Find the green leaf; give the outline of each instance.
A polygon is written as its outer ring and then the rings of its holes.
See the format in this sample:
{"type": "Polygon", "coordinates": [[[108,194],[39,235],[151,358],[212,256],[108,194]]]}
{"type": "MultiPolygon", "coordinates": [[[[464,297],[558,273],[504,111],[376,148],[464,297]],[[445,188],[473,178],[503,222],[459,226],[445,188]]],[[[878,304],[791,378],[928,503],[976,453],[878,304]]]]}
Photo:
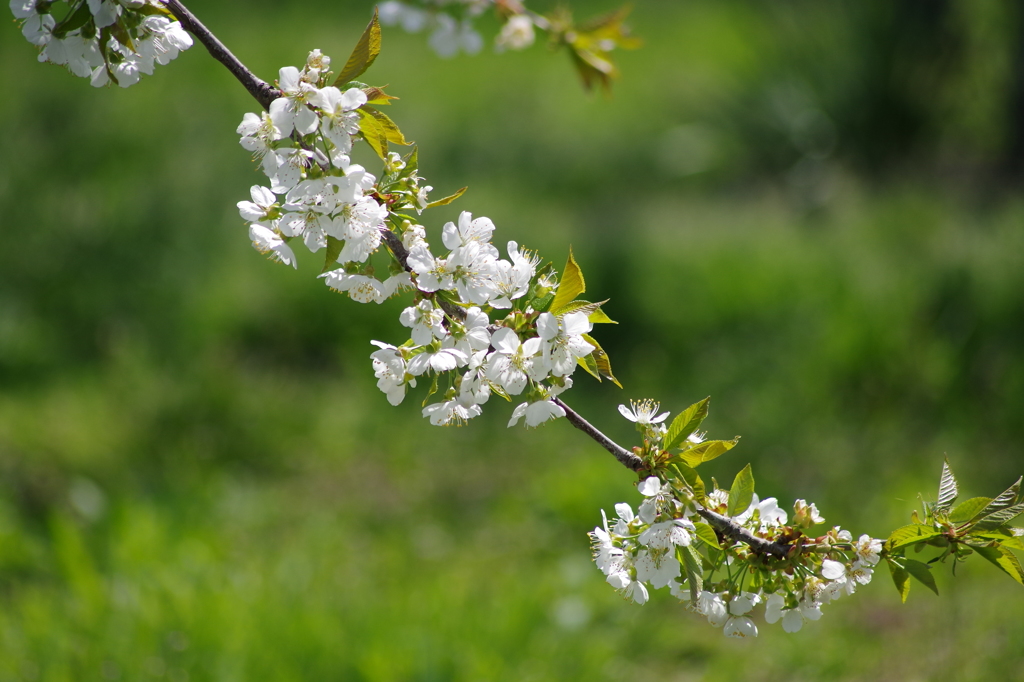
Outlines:
{"type": "Polygon", "coordinates": [[[339,88],[358,77],[370,67],[381,51],[381,31],[376,8],[373,17],[363,33],[345,65],[333,85],[339,88]]]}
{"type": "Polygon", "coordinates": [[[895,586],[901,597],[901,602],[906,603],[909,594],[910,586],[910,574],[906,569],[900,566],[894,561],[888,559],[888,563],[895,586]]]}
{"type": "Polygon", "coordinates": [[[715,532],[711,526],[702,522],[696,522],[694,524],[698,538],[709,546],[720,549],[721,547],[715,532]]]}
{"type": "Polygon", "coordinates": [[[435,374],[430,388],[421,405],[421,407],[426,407],[431,396],[438,391],[438,385],[439,375],[435,374]]]}
{"type": "Polygon", "coordinates": [[[735,516],[744,512],[750,507],[753,498],[754,488],[754,480],[750,464],[747,464],[735,477],[729,494],[728,511],[728,516],[735,516]]]}
{"type": "Polygon", "coordinates": [[[587,334],[581,334],[583,339],[595,347],[595,350],[586,357],[594,359],[599,376],[595,377],[600,381],[601,376],[606,378],[620,388],[623,388],[613,374],[610,362],[610,358],[597,341],[587,334]]]}
{"type": "Polygon", "coordinates": [[[51,29],[51,34],[53,38],[64,39],[68,33],[83,27],[93,16],[87,2],[82,2],[74,13],[72,13],[51,29]]]}
{"type": "Polygon", "coordinates": [[[686,547],[677,547],[676,552],[677,558],[683,566],[685,570],[690,591],[691,603],[695,606],[699,595],[703,588],[703,572],[700,557],[691,545],[686,547]]]}
{"type": "Polygon", "coordinates": [[[601,305],[608,302],[608,299],[600,302],[594,303],[580,299],[576,299],[559,309],[554,313],[559,317],[563,317],[570,313],[581,312],[589,316],[600,308],[601,305]]]}
{"type": "Polygon", "coordinates": [[[607,323],[614,324],[618,324],[618,322],[613,320],[599,307],[588,315],[588,319],[592,324],[607,323]]]}
{"type": "Polygon", "coordinates": [[[703,482],[696,470],[682,463],[676,463],[674,466],[679,475],[691,489],[698,502],[703,505],[705,504],[706,490],[703,482]]]}
{"type": "Polygon", "coordinates": [[[1014,536],[998,532],[992,532],[988,533],[972,533],[966,536],[966,540],[971,540],[976,539],[983,545],[995,541],[1001,546],[1011,549],[1024,550],[1024,538],[1014,536]]]}
{"type": "Polygon", "coordinates": [[[1019,479],[1009,488],[1003,492],[989,503],[975,518],[979,519],[1006,508],[1013,506],[1017,499],[1021,483],[1021,478],[1017,478],[1019,479]]]}
{"type": "Polygon", "coordinates": [[[530,301],[530,305],[536,312],[547,312],[549,309],[555,297],[553,293],[549,293],[542,297],[535,298],[530,301]]]}
{"type": "Polygon", "coordinates": [[[922,524],[912,524],[898,528],[893,531],[886,542],[887,549],[891,551],[898,548],[926,541],[931,538],[940,535],[940,531],[931,526],[922,524]]]}
{"type": "Polygon", "coordinates": [[[909,574],[927,587],[937,595],[939,594],[934,577],[931,573],[929,565],[912,559],[907,559],[904,564],[904,568],[909,574]]]}
{"type": "Polygon", "coordinates": [[[403,160],[405,164],[404,172],[406,176],[410,176],[418,170],[418,147],[414,146],[410,152],[406,156],[403,160]]]}
{"type": "Polygon", "coordinates": [[[700,425],[707,416],[710,396],[682,410],[672,422],[663,439],[664,449],[669,450],[679,447],[700,425]]]}
{"type": "Polygon", "coordinates": [[[383,87],[378,87],[372,86],[370,87],[362,88],[367,98],[367,104],[371,104],[379,106],[384,105],[390,105],[390,100],[400,99],[399,98],[388,94],[384,91],[383,87]]]}
{"type": "MultiPolygon", "coordinates": [[[[974,524],[972,528],[978,530],[993,530],[1008,523],[1019,515],[1024,513],[1024,502],[1010,507],[1007,507],[993,513],[984,516],[974,524]]],[[[990,503],[989,507],[993,506],[990,503]]]]}
{"type": "Polygon", "coordinates": [[[600,382],[601,378],[597,362],[592,353],[582,358],[579,358],[577,362],[581,366],[592,376],[600,382]]]}
{"type": "Polygon", "coordinates": [[[321,274],[335,268],[338,264],[337,259],[344,245],[344,241],[328,235],[325,257],[325,262],[321,274]]]}
{"type": "Polygon", "coordinates": [[[426,208],[432,208],[447,205],[451,203],[463,195],[469,187],[463,187],[453,194],[439,200],[428,203],[426,208]]]}
{"type": "Polygon", "coordinates": [[[389,143],[405,146],[410,146],[412,142],[406,140],[396,124],[384,113],[372,107],[365,106],[359,111],[365,111],[376,119],[384,133],[385,137],[389,143]]]}
{"type": "Polygon", "coordinates": [[[710,461],[720,456],[734,447],[739,442],[739,435],[733,439],[728,441],[720,440],[705,441],[681,452],[679,456],[688,466],[695,467],[704,462],[710,461]]]}
{"type": "Polygon", "coordinates": [[[360,130],[364,138],[378,156],[382,159],[386,159],[388,150],[387,134],[380,122],[368,110],[362,109],[356,109],[360,117],[359,126],[360,130]]]}
{"type": "Polygon", "coordinates": [[[992,502],[992,498],[982,497],[975,497],[962,502],[952,509],[949,514],[949,521],[956,524],[961,524],[970,521],[976,517],[988,504],[992,502]]]}
{"type": "Polygon", "coordinates": [[[940,511],[948,510],[959,495],[959,488],[955,477],[951,469],[947,458],[944,462],[941,473],[936,509],[940,511]]]}
{"type": "Polygon", "coordinates": [[[979,554],[1005,572],[1012,578],[1019,583],[1024,585],[1024,570],[1017,558],[1011,551],[1002,547],[977,547],[976,550],[979,554]]]}
{"type": "Polygon", "coordinates": [[[560,314],[560,310],[572,302],[581,294],[585,292],[585,281],[581,270],[575,261],[571,247],[564,272],[560,280],[556,295],[551,307],[552,312],[556,315],[560,314]]]}

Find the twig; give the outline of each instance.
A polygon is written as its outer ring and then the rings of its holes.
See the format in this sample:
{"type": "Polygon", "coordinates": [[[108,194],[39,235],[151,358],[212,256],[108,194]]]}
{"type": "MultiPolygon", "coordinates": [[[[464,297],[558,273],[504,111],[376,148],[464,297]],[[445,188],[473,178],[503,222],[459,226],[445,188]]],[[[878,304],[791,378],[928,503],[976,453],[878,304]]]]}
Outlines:
{"type": "MultiPolygon", "coordinates": [[[[265,109],[269,109],[270,103],[281,95],[280,91],[259,78],[231,53],[223,43],[214,35],[178,0],[163,0],[169,11],[176,17],[183,27],[197,37],[215,59],[224,65],[265,109]]],[[[722,534],[751,547],[758,552],[783,558],[788,555],[789,547],[764,540],[725,517],[697,506],[697,512],[722,534]]],[[[552,400],[564,410],[568,421],[607,450],[625,467],[636,472],[642,470],[644,465],[641,458],[614,442],[572,409],[558,397],[552,400]]],[[[407,261],[408,251],[397,235],[389,229],[382,227],[380,231],[383,239],[401,266],[407,271],[412,271],[407,261]]],[[[457,319],[466,319],[465,310],[441,297],[436,297],[437,302],[450,317],[457,319]]]]}
{"type": "Polygon", "coordinates": [[[770,555],[779,558],[787,558],[792,547],[760,538],[747,529],[736,524],[730,518],[696,505],[696,511],[703,518],[716,530],[726,537],[750,546],[757,553],[770,555]]]}
{"type": "Polygon", "coordinates": [[[567,420],[574,426],[589,436],[608,451],[624,466],[633,471],[640,471],[643,467],[643,462],[639,457],[616,443],[587,421],[559,398],[554,398],[553,402],[558,405],[565,411],[567,420]]]}
{"type": "Polygon", "coordinates": [[[168,9],[188,32],[193,34],[207,49],[212,56],[226,67],[242,84],[264,109],[269,109],[270,103],[281,95],[280,91],[259,78],[231,53],[225,45],[211,32],[178,0],[162,0],[168,9]]]}

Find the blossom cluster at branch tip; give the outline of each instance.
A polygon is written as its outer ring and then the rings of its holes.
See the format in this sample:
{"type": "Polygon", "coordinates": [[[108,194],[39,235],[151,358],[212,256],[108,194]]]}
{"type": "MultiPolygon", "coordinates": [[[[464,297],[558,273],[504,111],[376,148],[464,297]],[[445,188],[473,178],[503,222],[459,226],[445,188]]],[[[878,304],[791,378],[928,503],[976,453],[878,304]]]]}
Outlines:
{"type": "Polygon", "coordinates": [[[165,65],[194,44],[192,38],[159,0],[68,0],[64,2],[45,2],[41,0],[10,0],[10,8],[16,19],[22,21],[22,33],[28,41],[40,48],[39,61],[63,65],[74,75],[89,79],[92,86],[101,87],[113,82],[122,87],[128,87],[138,82],[142,74],[151,75],[156,64],[165,65]],[[54,12],[60,7],[64,12],[54,12]]]}
{"type": "MultiPolygon", "coordinates": [[[[483,48],[483,39],[473,26],[473,19],[495,4],[493,0],[388,0],[379,6],[380,22],[385,25],[400,25],[406,32],[415,33],[425,30],[430,30],[429,45],[442,58],[452,57],[461,52],[476,54],[483,48]]],[[[499,33],[495,39],[495,49],[501,51],[506,49],[521,50],[533,44],[535,37],[533,20],[525,14],[514,14],[505,20],[499,33]]]]}
{"type": "MultiPolygon", "coordinates": [[[[759,556],[746,545],[728,540],[703,522],[694,502],[654,475],[640,482],[637,489],[645,497],[636,514],[626,502],[615,505],[616,517],[610,522],[602,510],[602,524],[589,533],[595,562],[610,584],[627,599],[643,605],[650,599],[650,589],[666,588],[729,637],[755,637],[759,631],[751,616],[754,608],[763,603],[765,623],[780,623],[786,632],[797,632],[806,620],[819,620],[822,606],[854,592],[857,587],[870,582],[882,548],[882,541],[865,535],[854,541],[850,532],[836,526],[819,538],[799,538],[774,497],[760,501],[755,493],[748,509],[731,517],[731,522],[770,542],[791,542],[798,548],[783,560],[759,556]]],[[[729,491],[717,489],[707,496],[708,509],[723,512],[729,491]]],[[[802,499],[793,507],[797,513],[808,506],[802,499]]],[[[646,412],[652,416],[658,407],[646,412]]]]}
{"type": "Polygon", "coordinates": [[[356,86],[343,91],[329,84],[330,58],[314,49],[303,68],[283,67],[277,82],[281,94],[263,114],[247,113],[237,129],[242,147],[252,153],[270,184],[251,187],[251,201],[237,202],[254,247],[274,260],[298,268],[298,260],[292,245],[300,241],[311,252],[325,252],[323,278],[328,286],[361,303],[379,303],[403,291],[414,290],[416,299],[398,317],[411,336],[399,346],[377,341],[371,359],[378,387],[393,405],[402,403],[409,388],[425,381],[435,402],[423,406],[423,415],[436,425],[461,424],[479,415],[492,394],[526,398],[512,412],[509,427],[521,421],[531,428],[566,414],[553,398],[572,386],[572,375],[581,360],[596,350],[586,337],[592,328],[589,309],[554,314],[546,309],[535,310],[529,302],[543,296],[549,305],[559,284],[537,256],[510,240],[505,259],[491,241],[495,227],[491,219],[462,212],[457,221],[444,224],[441,233],[442,250],[434,254],[425,229],[406,211],[420,213],[426,206],[429,189],[418,174],[414,155],[387,154],[380,179],[350,160],[353,142],[361,138],[360,118],[367,103],[366,91],[356,86]],[[401,259],[391,248],[381,248],[388,233],[399,239],[405,252],[401,259]],[[387,258],[387,278],[377,276],[383,258],[387,258]]]}

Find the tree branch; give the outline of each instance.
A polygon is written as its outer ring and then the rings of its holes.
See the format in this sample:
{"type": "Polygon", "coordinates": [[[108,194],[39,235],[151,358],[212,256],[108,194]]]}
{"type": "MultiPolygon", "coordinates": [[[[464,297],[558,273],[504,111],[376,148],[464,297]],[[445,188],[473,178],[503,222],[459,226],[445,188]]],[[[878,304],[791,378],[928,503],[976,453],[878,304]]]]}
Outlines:
{"type": "Polygon", "coordinates": [[[559,398],[554,398],[553,402],[558,405],[565,411],[567,420],[574,426],[586,434],[607,450],[624,466],[633,471],[640,471],[643,467],[643,462],[639,457],[616,443],[587,421],[559,398]]]}
{"type": "MultiPolygon", "coordinates": [[[[250,70],[178,0],[162,0],[174,17],[205,46],[213,58],[224,65],[265,109],[269,109],[270,103],[281,95],[280,91],[259,78],[250,70]]],[[[729,518],[697,506],[697,513],[707,520],[709,524],[725,536],[748,545],[758,552],[782,558],[788,555],[789,547],[758,538],[746,529],[733,523],[729,518]]],[[[643,462],[638,456],[614,442],[582,417],[558,397],[552,400],[564,410],[568,421],[607,450],[625,467],[636,472],[643,470],[643,462]]],[[[409,254],[401,240],[392,230],[382,226],[380,230],[383,239],[400,265],[407,271],[413,272],[407,261],[409,254]]],[[[465,310],[441,297],[436,297],[436,301],[449,317],[462,320],[467,316],[465,310]]]]}
{"type": "Polygon", "coordinates": [[[164,4],[185,29],[194,35],[207,49],[212,56],[226,67],[242,84],[264,109],[269,109],[270,103],[281,95],[280,91],[259,78],[251,71],[211,32],[178,0],[163,0],[164,4]]]}
{"type": "Polygon", "coordinates": [[[698,505],[695,505],[697,513],[709,523],[718,532],[734,541],[738,541],[751,547],[756,553],[769,555],[779,558],[786,558],[789,554],[791,546],[769,541],[758,537],[747,529],[734,523],[730,518],[709,510],[698,505]]]}

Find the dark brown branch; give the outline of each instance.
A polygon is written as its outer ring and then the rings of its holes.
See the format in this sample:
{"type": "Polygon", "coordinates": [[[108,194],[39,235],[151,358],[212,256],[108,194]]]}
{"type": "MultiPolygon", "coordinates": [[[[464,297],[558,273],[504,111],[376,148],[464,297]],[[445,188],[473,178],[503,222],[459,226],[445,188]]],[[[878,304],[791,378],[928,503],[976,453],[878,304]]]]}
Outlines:
{"type": "Polygon", "coordinates": [[[211,32],[178,0],[162,0],[168,9],[187,31],[193,34],[207,49],[214,58],[225,66],[242,84],[264,109],[269,109],[270,103],[281,95],[280,91],[259,78],[231,53],[225,45],[211,32]]]}
{"type": "Polygon", "coordinates": [[[730,518],[696,505],[696,511],[703,518],[718,532],[734,541],[743,543],[752,548],[755,552],[780,558],[786,558],[789,554],[791,548],[789,546],[759,538],[747,529],[734,523],[730,518]]]}
{"type": "Polygon", "coordinates": [[[582,431],[611,453],[622,465],[634,471],[640,471],[643,467],[643,462],[639,457],[616,443],[588,422],[559,398],[554,398],[553,402],[558,405],[565,411],[567,420],[578,429],[582,431]]]}
{"type": "MultiPolygon", "coordinates": [[[[391,251],[395,258],[402,268],[408,272],[413,272],[407,261],[408,256],[408,252],[401,240],[394,232],[385,227],[381,227],[380,230],[382,237],[391,251]]],[[[462,308],[439,296],[433,298],[446,314],[453,319],[464,320],[466,317],[466,311],[462,308]]]]}

